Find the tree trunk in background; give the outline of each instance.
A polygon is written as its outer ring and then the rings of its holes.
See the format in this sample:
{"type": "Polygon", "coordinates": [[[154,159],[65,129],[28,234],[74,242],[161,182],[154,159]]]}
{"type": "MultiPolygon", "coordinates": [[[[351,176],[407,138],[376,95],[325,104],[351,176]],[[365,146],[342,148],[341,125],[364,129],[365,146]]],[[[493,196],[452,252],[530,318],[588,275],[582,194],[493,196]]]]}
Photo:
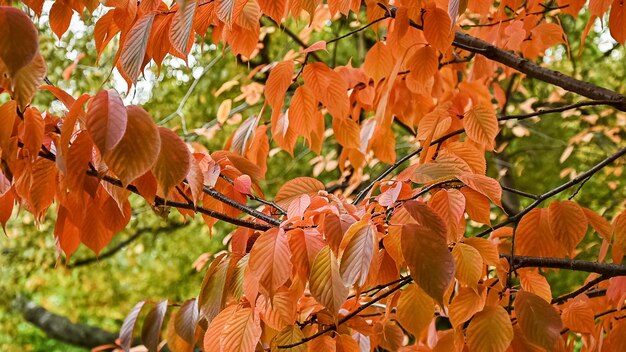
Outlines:
{"type": "Polygon", "coordinates": [[[103,345],[115,343],[118,336],[117,334],[92,326],[74,323],[67,318],[53,313],[40,306],[24,297],[17,297],[13,303],[14,308],[21,313],[25,320],[36,326],[47,334],[51,338],[70,344],[82,347],[91,348],[103,345]]]}

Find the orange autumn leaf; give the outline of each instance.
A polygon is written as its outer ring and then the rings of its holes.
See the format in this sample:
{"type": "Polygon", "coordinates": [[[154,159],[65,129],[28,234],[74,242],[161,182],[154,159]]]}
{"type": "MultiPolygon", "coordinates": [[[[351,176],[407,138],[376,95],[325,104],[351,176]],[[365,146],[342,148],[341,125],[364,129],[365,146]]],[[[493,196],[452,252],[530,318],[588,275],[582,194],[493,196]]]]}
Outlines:
{"type": "Polygon", "coordinates": [[[402,227],[402,250],[404,258],[410,270],[411,276],[415,281],[425,292],[442,306],[446,306],[443,302],[443,294],[452,282],[455,272],[455,263],[452,255],[448,250],[446,238],[421,225],[407,224],[402,227]]]}
{"type": "Polygon", "coordinates": [[[326,246],[317,255],[311,267],[309,282],[311,293],[316,300],[325,307],[333,314],[337,314],[339,310],[346,300],[349,292],[348,288],[345,286],[339,270],[339,262],[328,246],[326,246]]]}
{"type": "Polygon", "coordinates": [[[30,63],[35,57],[39,51],[38,33],[37,29],[25,13],[14,7],[0,6],[0,59],[8,71],[8,76],[13,76],[16,72],[30,63]]]}
{"type": "Polygon", "coordinates": [[[190,154],[187,146],[177,134],[170,130],[160,126],[158,130],[160,136],[161,146],[156,163],[152,166],[152,170],[159,184],[159,188],[163,195],[167,196],[172,188],[182,182],[185,178],[190,167],[190,154]]]}
{"type": "Polygon", "coordinates": [[[88,105],[86,117],[86,121],[87,129],[90,135],[101,155],[105,156],[109,152],[119,143],[124,135],[128,121],[128,114],[121,98],[117,92],[113,90],[102,90],[92,98],[88,105]]]}
{"type": "Polygon", "coordinates": [[[157,161],[161,147],[161,137],[158,128],[146,111],[141,108],[134,106],[128,106],[127,111],[128,121],[126,130],[124,135],[115,148],[112,149],[104,158],[111,171],[117,175],[124,184],[128,184],[138,177],[142,175],[151,168],[157,161]]]}
{"type": "Polygon", "coordinates": [[[504,308],[500,306],[487,306],[481,312],[477,313],[470,322],[467,331],[467,342],[470,349],[476,351],[485,351],[502,352],[506,351],[513,339],[513,327],[508,314],[504,308]]]}
{"type": "Polygon", "coordinates": [[[553,201],[549,207],[549,220],[550,228],[557,241],[561,242],[566,251],[573,257],[575,248],[583,239],[586,233],[588,225],[585,214],[580,206],[576,203],[572,201],[553,201]]]}

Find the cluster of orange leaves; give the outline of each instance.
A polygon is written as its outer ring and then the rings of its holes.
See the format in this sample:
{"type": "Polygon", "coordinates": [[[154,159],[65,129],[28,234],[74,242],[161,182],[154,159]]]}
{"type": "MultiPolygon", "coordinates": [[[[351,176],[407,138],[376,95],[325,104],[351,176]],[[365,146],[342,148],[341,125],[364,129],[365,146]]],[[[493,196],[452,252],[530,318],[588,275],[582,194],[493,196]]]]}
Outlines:
{"type": "MultiPolygon", "coordinates": [[[[325,191],[323,183],[311,178],[297,178],[286,183],[263,212],[280,223],[264,231],[239,226],[232,235],[229,254],[221,254],[212,261],[197,298],[181,304],[139,302],[122,326],[120,345],[129,350],[135,325],[143,308],[153,305],[143,320],[142,337],[149,350],[158,350],[165,315],[171,306],[179,306],[168,321],[166,339],[172,351],[191,351],[197,344],[207,351],[255,351],[259,345],[272,350],[369,351],[379,347],[389,350],[496,351],[572,350],[574,342],[561,335],[563,327],[581,335],[587,349],[624,350],[625,321],[603,318],[596,322],[594,316],[610,307],[622,308],[626,281],[617,277],[600,284],[608,289],[605,297],[579,296],[560,305],[552,305],[552,292],[544,276],[536,269],[519,269],[520,290],[508,288],[509,262],[498,255],[509,253],[513,228],[501,227],[487,238],[465,237],[468,220],[491,226],[491,204],[501,206],[501,188],[497,181],[486,175],[485,151],[493,150],[499,126],[492,98],[502,103],[505,95],[496,83],[501,68],[505,75],[511,71],[477,55],[470,66],[463,60],[467,53],[451,48],[456,26],[475,22],[492,25],[473,27],[467,32],[533,59],[565,38],[558,22],[546,22],[540,1],[529,1],[512,16],[506,9],[519,9],[519,1],[505,0],[494,10],[490,1],[436,1],[394,1],[393,18],[386,2],[365,1],[368,21],[391,17],[380,23],[387,36],[369,49],[362,67],[343,66],[331,68],[322,62],[308,62],[312,53],[325,47],[320,44],[290,55],[272,67],[265,88],[265,102],[271,109],[271,132],[261,121],[262,113],[244,122],[229,140],[224,151],[209,152],[187,144],[171,130],[157,126],[147,112],[138,106],[125,106],[116,91],[108,90],[75,98],[55,86],[42,86],[64,104],[68,111],[62,118],[28,105],[46,75],[45,62],[38,50],[37,32],[29,17],[16,8],[0,7],[0,85],[13,99],[0,107],[0,145],[2,152],[0,219],[4,227],[16,203],[42,220],[53,201],[56,205],[55,239],[68,258],[82,242],[97,253],[130,221],[130,193],[135,192],[156,208],[178,203],[181,214],[193,217],[199,207],[237,219],[242,211],[211,196],[207,190],[214,190],[243,206],[253,193],[262,198],[260,183],[266,173],[270,134],[277,145],[291,154],[299,136],[319,154],[325,137],[324,114],[331,115],[333,136],[342,147],[339,165],[359,169],[371,158],[390,163],[396,162],[394,119],[415,133],[415,141],[424,148],[418,161],[399,174],[394,181],[378,183],[365,202],[356,205],[325,191]],[[438,331],[437,321],[448,319],[452,328],[438,331]],[[285,107],[286,94],[293,89],[289,105],[285,107]],[[448,135],[462,128],[467,135],[448,135]],[[272,212],[286,209],[278,219],[272,212]]],[[[328,1],[328,7],[315,0],[247,0],[179,1],[170,8],[160,1],[105,1],[110,10],[97,21],[94,34],[98,56],[118,32],[121,40],[114,63],[131,85],[152,59],[158,66],[168,53],[186,60],[196,35],[204,36],[210,26],[213,41],[227,43],[235,55],[254,56],[261,30],[259,21],[263,13],[280,23],[285,14],[333,17],[361,9],[361,1],[328,1]]],[[[616,217],[612,225],[600,215],[571,201],[554,202],[547,208],[530,210],[516,228],[516,254],[559,258],[574,257],[589,225],[603,238],[603,259],[611,245],[614,262],[620,262],[626,247],[626,214],[616,217]]],[[[73,12],[94,11],[98,2],[55,1],[50,12],[50,25],[59,38],[68,28],[73,12]]],[[[611,24],[622,23],[622,2],[614,1],[610,17],[611,24]]],[[[594,16],[607,12],[610,1],[590,1],[594,16]]],[[[585,1],[569,1],[563,11],[575,15],[585,1]]],[[[40,16],[44,1],[24,1],[40,16]]],[[[611,34],[623,43],[623,31],[612,25],[611,34]]],[[[217,219],[202,213],[210,228],[217,219]]]]}

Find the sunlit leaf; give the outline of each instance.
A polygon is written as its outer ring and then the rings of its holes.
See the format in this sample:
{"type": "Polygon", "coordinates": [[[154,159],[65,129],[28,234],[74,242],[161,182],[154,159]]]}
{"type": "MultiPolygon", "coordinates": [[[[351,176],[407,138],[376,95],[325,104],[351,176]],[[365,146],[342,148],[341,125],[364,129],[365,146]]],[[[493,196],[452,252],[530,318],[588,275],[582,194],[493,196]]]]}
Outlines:
{"type": "Polygon", "coordinates": [[[513,327],[510,320],[509,315],[503,307],[499,306],[486,306],[482,311],[476,314],[470,322],[467,331],[467,342],[469,347],[472,351],[499,352],[505,352],[513,339],[513,327]]]}
{"type": "Polygon", "coordinates": [[[344,303],[348,295],[348,288],[345,286],[339,270],[339,262],[329,247],[324,247],[317,255],[312,265],[309,282],[311,293],[315,299],[332,313],[336,314],[344,303]]]}

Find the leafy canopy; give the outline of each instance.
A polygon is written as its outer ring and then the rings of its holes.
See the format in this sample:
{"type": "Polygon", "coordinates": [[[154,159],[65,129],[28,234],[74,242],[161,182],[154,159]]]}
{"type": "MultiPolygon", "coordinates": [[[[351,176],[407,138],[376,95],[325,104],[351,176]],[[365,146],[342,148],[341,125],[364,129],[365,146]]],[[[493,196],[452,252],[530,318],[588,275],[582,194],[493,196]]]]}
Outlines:
{"type": "MultiPolygon", "coordinates": [[[[150,63],[160,67],[168,55],[187,61],[197,40],[210,40],[251,68],[240,99],[259,109],[233,129],[222,150],[210,151],[193,139],[183,123],[180,131],[160,126],[142,106],[127,106],[116,89],[69,93],[47,81],[47,66],[32,18],[18,7],[0,6],[0,88],[11,98],[0,107],[0,143],[2,162],[0,177],[0,222],[5,226],[16,204],[42,222],[51,207],[56,212],[54,235],[59,252],[68,260],[82,243],[98,255],[131,220],[134,200],[139,198],[159,212],[175,210],[185,218],[200,214],[210,229],[218,220],[235,225],[227,251],[212,259],[196,297],[183,302],[138,302],[124,321],[117,345],[128,352],[137,330],[149,351],[157,351],[163,338],[172,351],[190,351],[197,346],[207,351],[302,350],[463,350],[490,351],[565,350],[583,342],[583,349],[622,350],[624,324],[619,313],[624,301],[626,267],[621,265],[626,248],[626,215],[616,198],[611,220],[573,199],[584,183],[601,170],[620,176],[622,147],[563,183],[535,194],[514,189],[504,169],[487,170],[487,158],[524,134],[523,121],[546,114],[603,105],[616,121],[624,121],[625,95],[541,66],[553,59],[544,54],[563,48],[572,56],[566,21],[582,12],[591,15],[579,36],[581,48],[596,19],[608,17],[609,34],[620,44],[626,41],[623,1],[487,1],[397,1],[241,0],[177,1],[170,5],[160,1],[54,1],[49,11],[49,28],[62,41],[75,12],[82,15],[103,8],[92,29],[97,58],[113,49],[113,65],[129,87],[136,85],[150,63]],[[272,146],[293,155],[300,140],[314,153],[334,159],[342,177],[332,188],[313,177],[298,177],[287,181],[269,198],[263,193],[272,146]],[[515,94],[525,94],[524,86],[515,83],[520,75],[548,84],[554,101],[567,101],[572,93],[589,99],[519,115],[507,115],[515,94]],[[555,298],[545,275],[545,268],[578,270],[590,274],[582,288],[555,298]],[[367,52],[342,66],[328,55],[328,49],[372,29],[377,34],[360,42],[367,52]],[[283,30],[300,48],[275,54],[265,43],[283,30]],[[329,21],[359,20],[357,27],[341,36],[325,32],[329,21]],[[33,98],[51,93],[66,109],[59,115],[50,112],[49,106],[34,106],[33,98]],[[576,260],[586,244],[602,245],[595,257],[576,260]],[[410,142],[413,152],[397,156],[399,142],[410,142]],[[383,173],[373,174],[371,164],[390,164],[383,173]],[[551,200],[570,188],[575,190],[570,199],[551,200]],[[521,208],[519,196],[529,199],[521,208]],[[288,27],[301,26],[297,35],[288,27]]],[[[231,123],[232,102],[224,99],[214,118],[217,128],[231,123]]],[[[36,17],[42,15],[44,1],[22,1],[36,17]]],[[[598,130],[610,137],[611,124],[598,124],[598,130]]],[[[620,144],[623,131],[613,132],[612,144],[620,144]]],[[[583,136],[571,145],[588,142],[583,136]]]]}

